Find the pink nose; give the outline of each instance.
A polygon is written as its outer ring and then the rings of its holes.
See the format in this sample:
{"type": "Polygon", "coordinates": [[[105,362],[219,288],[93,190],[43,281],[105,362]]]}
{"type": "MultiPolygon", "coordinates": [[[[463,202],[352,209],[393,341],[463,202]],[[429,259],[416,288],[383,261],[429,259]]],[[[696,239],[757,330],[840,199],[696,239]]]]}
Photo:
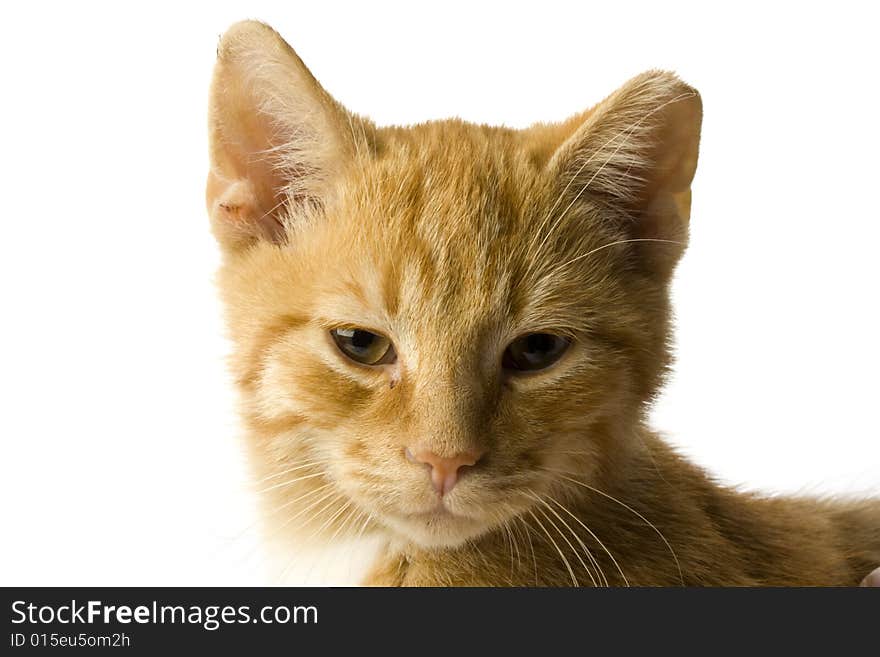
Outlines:
{"type": "Polygon", "coordinates": [[[406,458],[414,463],[422,463],[430,466],[432,485],[441,496],[450,492],[457,482],[462,468],[475,465],[482,456],[484,452],[474,451],[462,452],[451,457],[442,457],[426,449],[418,449],[410,450],[408,447],[405,451],[406,458]]]}

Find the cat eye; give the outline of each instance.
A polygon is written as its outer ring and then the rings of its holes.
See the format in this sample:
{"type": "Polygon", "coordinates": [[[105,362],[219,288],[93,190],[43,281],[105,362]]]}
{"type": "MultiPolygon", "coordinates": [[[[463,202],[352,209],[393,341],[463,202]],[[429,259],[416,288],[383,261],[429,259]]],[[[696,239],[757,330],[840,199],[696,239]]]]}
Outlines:
{"type": "Polygon", "coordinates": [[[563,337],[547,333],[533,333],[522,336],[511,343],[504,352],[502,365],[505,369],[515,371],[535,371],[544,369],[555,363],[565,353],[571,341],[563,337]]]}
{"type": "Polygon", "coordinates": [[[350,328],[338,328],[330,331],[331,336],[339,349],[345,356],[359,363],[371,366],[392,363],[396,360],[396,353],[390,339],[382,335],[367,330],[350,328]]]}

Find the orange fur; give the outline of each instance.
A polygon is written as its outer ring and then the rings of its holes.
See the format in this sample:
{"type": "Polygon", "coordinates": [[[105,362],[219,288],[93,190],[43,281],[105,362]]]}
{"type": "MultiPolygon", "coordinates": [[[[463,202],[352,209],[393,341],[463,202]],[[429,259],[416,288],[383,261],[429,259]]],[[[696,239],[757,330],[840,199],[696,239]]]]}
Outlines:
{"type": "Polygon", "coordinates": [[[287,44],[267,26],[247,21],[231,28],[221,41],[211,94],[208,210],[225,258],[218,278],[235,347],[232,368],[240,393],[252,462],[264,492],[268,530],[272,535],[305,535],[320,541],[363,534],[384,536],[389,545],[366,582],[378,585],[495,585],[855,584],[880,561],[880,505],[877,501],[845,502],[757,497],[726,489],[677,455],[645,426],[645,407],[657,393],[670,362],[668,281],[685,247],[701,120],[700,96],[672,74],[654,71],[636,77],[592,109],[563,122],[519,131],[452,120],[384,129],[346,111],[324,91],[287,44]],[[433,513],[438,499],[423,469],[405,459],[404,450],[414,440],[445,456],[469,450],[487,453],[444,500],[449,513],[433,513]],[[515,337],[543,330],[573,341],[558,364],[527,376],[506,376],[500,366],[502,352],[515,337]],[[337,327],[366,328],[391,338],[399,357],[393,364],[370,368],[344,359],[328,334],[337,327]]]}

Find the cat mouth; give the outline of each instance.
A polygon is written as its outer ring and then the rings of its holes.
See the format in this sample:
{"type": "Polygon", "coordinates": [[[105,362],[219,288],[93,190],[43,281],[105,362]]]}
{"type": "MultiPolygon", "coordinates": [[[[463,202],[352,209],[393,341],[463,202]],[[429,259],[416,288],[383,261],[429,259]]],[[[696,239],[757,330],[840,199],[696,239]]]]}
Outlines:
{"type": "Polygon", "coordinates": [[[398,509],[391,514],[399,519],[412,523],[436,523],[443,522],[445,523],[458,521],[463,522],[474,522],[474,518],[458,510],[454,510],[443,501],[439,500],[436,504],[430,505],[426,505],[420,509],[398,509]]]}
{"type": "Polygon", "coordinates": [[[409,519],[425,522],[438,521],[445,521],[458,519],[463,520],[470,520],[465,516],[460,514],[456,514],[441,503],[429,511],[418,512],[408,515],[409,519]]]}
{"type": "Polygon", "coordinates": [[[398,529],[410,539],[425,547],[453,547],[472,537],[481,533],[485,530],[484,524],[472,517],[451,510],[442,503],[428,510],[399,514],[398,529]]]}

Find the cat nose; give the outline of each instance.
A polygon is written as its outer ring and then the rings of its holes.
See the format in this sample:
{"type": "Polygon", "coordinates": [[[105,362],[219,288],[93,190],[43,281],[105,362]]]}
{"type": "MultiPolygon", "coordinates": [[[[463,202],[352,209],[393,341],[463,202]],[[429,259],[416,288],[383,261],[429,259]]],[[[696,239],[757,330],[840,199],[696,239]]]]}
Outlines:
{"type": "Polygon", "coordinates": [[[442,457],[426,449],[415,449],[405,448],[405,455],[408,460],[414,463],[427,464],[430,468],[431,478],[434,489],[442,496],[449,493],[457,482],[462,468],[473,466],[480,460],[484,452],[473,450],[459,453],[451,457],[442,457]]]}

